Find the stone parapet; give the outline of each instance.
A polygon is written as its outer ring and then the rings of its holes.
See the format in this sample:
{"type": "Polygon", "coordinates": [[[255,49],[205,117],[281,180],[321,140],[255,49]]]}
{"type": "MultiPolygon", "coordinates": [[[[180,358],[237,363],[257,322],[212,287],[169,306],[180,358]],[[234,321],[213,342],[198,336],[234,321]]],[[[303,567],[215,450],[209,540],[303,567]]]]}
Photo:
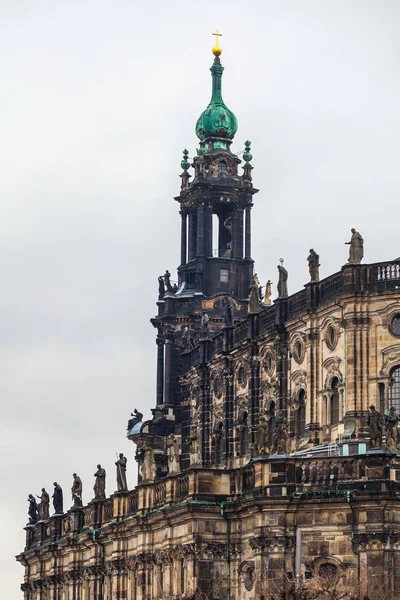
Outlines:
{"type": "Polygon", "coordinates": [[[151,484],[141,484],[132,491],[114,493],[109,499],[92,502],[80,509],[73,508],[64,515],[54,515],[44,522],[26,526],[26,550],[55,542],[63,538],[71,537],[85,531],[96,531],[112,523],[119,523],[131,518],[144,516],[159,511],[169,510],[194,501],[234,503],[256,499],[278,500],[287,497],[332,497],[360,492],[375,494],[400,491],[400,453],[387,453],[383,451],[370,451],[363,455],[347,457],[335,456],[302,457],[279,455],[256,459],[240,469],[224,470],[196,468],[151,484]]]}

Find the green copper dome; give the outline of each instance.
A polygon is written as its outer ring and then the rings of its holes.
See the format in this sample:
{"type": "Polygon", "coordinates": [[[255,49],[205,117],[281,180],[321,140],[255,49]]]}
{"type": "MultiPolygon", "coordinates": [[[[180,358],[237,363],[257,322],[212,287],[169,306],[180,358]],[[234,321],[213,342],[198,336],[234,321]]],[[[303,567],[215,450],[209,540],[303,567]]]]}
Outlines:
{"type": "Polygon", "coordinates": [[[196,124],[196,134],[201,141],[211,137],[218,138],[225,138],[231,140],[234,136],[238,127],[237,119],[233,112],[229,110],[223,101],[221,87],[222,76],[224,68],[221,64],[219,57],[216,55],[213,65],[210,70],[212,74],[212,95],[211,100],[207,108],[200,116],[196,124]]]}

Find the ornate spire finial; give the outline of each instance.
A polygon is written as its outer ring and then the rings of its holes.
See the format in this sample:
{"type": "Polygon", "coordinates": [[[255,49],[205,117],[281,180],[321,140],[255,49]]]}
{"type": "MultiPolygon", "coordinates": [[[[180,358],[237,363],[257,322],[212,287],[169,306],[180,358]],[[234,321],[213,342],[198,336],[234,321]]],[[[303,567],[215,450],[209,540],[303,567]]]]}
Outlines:
{"type": "Polygon", "coordinates": [[[187,189],[189,184],[190,175],[188,172],[189,166],[190,168],[190,163],[188,158],[188,154],[189,154],[187,149],[186,149],[184,150],[183,151],[183,158],[181,162],[181,166],[183,170],[182,174],[180,175],[181,179],[181,189],[187,189]]]}
{"type": "Polygon", "coordinates": [[[253,168],[249,161],[251,161],[253,157],[250,151],[251,149],[251,143],[248,139],[244,144],[245,146],[245,150],[243,154],[243,158],[245,162],[243,169],[244,171],[242,178],[243,176],[243,181],[245,181],[251,184],[252,179],[251,172],[253,168]]]}
{"type": "Polygon", "coordinates": [[[222,34],[219,33],[218,29],[216,29],[216,32],[211,35],[215,35],[216,39],[216,43],[212,50],[212,52],[217,58],[222,53],[222,49],[219,45],[219,37],[222,37],[222,34]]]}
{"type": "Polygon", "coordinates": [[[245,140],[245,151],[243,154],[243,158],[246,163],[249,163],[252,159],[253,158],[250,149],[251,151],[251,143],[248,139],[246,142],[245,140]]]}
{"type": "Polygon", "coordinates": [[[188,161],[188,152],[185,148],[185,150],[183,150],[183,158],[181,162],[181,166],[184,171],[186,171],[189,169],[190,165],[190,164],[188,161]]]}

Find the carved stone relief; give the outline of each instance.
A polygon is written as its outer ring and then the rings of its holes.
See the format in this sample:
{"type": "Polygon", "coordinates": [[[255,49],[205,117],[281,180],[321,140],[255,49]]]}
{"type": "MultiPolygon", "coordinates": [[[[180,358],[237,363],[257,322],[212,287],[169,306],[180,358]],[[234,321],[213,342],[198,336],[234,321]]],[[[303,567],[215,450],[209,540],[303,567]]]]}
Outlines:
{"type": "Polygon", "coordinates": [[[297,403],[299,398],[300,392],[303,388],[307,396],[307,372],[303,370],[298,370],[293,373],[290,378],[291,384],[292,393],[291,395],[293,403],[297,403]]]}
{"type": "Polygon", "coordinates": [[[341,362],[341,359],[337,357],[330,357],[324,361],[322,365],[326,372],[325,382],[324,385],[324,389],[330,389],[332,380],[336,376],[340,385],[344,384],[343,383],[343,376],[341,372],[339,367],[341,362]]]}
{"type": "Polygon", "coordinates": [[[243,561],[239,568],[239,572],[243,580],[244,585],[246,590],[250,591],[253,589],[255,582],[255,565],[254,561],[243,561]]]}

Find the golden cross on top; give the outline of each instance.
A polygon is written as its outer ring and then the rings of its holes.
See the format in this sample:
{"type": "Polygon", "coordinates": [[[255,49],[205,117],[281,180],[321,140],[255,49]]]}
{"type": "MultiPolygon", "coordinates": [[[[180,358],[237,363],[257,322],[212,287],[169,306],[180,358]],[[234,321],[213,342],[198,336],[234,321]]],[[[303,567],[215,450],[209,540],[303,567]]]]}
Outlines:
{"type": "Polygon", "coordinates": [[[219,33],[218,29],[216,29],[216,33],[211,34],[216,36],[216,46],[220,45],[219,44],[218,42],[219,42],[218,38],[223,36],[219,33]]]}

